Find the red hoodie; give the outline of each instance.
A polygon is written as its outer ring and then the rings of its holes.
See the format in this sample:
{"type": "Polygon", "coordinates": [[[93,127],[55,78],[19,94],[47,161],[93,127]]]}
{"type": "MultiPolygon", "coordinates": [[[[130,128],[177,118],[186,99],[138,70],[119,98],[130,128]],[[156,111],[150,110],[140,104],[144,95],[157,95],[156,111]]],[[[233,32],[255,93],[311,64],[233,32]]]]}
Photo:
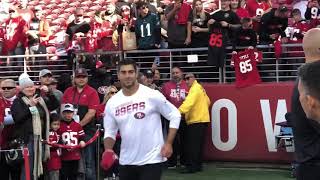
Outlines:
{"type": "Polygon", "coordinates": [[[4,42],[5,52],[13,51],[17,46],[19,42],[22,46],[26,47],[26,41],[25,26],[27,25],[25,21],[20,17],[15,17],[17,18],[12,18],[7,21],[6,26],[6,31],[4,39],[4,42]]]}

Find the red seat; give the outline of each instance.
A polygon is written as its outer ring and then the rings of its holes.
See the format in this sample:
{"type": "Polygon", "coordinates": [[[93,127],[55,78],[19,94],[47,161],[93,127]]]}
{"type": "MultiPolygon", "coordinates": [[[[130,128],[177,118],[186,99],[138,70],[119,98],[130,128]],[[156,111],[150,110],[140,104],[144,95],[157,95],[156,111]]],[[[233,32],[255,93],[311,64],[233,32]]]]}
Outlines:
{"type": "Polygon", "coordinates": [[[71,7],[78,7],[80,4],[80,2],[76,1],[73,2],[68,5],[71,7]]]}
{"type": "Polygon", "coordinates": [[[62,9],[58,8],[57,9],[53,9],[51,12],[51,13],[56,14],[60,14],[62,11],[62,9]]]}
{"type": "Polygon", "coordinates": [[[49,19],[53,20],[52,21],[58,17],[58,15],[56,14],[51,14],[49,15],[45,18],[49,19]]]}
{"type": "Polygon", "coordinates": [[[80,4],[83,5],[88,6],[92,4],[92,1],[85,1],[80,4]]]}
{"type": "Polygon", "coordinates": [[[64,10],[65,13],[68,12],[72,14],[73,14],[76,8],[72,7],[68,8],[64,10]]]}
{"type": "Polygon", "coordinates": [[[61,14],[57,17],[59,18],[68,19],[68,18],[70,15],[70,13],[65,13],[61,14]]]}
{"type": "Polygon", "coordinates": [[[96,5],[91,7],[88,9],[95,11],[100,10],[101,6],[100,5],[96,5]]]}

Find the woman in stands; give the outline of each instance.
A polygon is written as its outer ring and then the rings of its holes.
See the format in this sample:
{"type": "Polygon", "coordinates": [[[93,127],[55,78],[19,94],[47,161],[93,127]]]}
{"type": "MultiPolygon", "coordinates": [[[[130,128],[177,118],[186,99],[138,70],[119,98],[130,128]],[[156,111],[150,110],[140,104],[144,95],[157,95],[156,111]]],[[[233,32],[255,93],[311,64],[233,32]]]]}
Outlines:
{"type": "Polygon", "coordinates": [[[209,37],[208,32],[208,28],[207,23],[210,16],[207,12],[204,11],[203,4],[201,0],[194,0],[193,3],[193,7],[194,7],[192,11],[193,15],[192,26],[191,46],[195,48],[200,47],[207,47],[208,45],[208,39],[209,37]]]}
{"type": "MultiPolygon", "coordinates": [[[[43,169],[42,162],[46,161],[50,157],[49,146],[45,145],[44,149],[41,142],[42,139],[48,139],[49,135],[49,116],[51,111],[59,107],[59,103],[52,92],[50,91],[48,87],[42,89],[47,96],[47,98],[42,98],[40,93],[36,93],[36,88],[33,82],[27,74],[22,74],[19,78],[19,82],[20,92],[17,96],[12,105],[11,110],[12,116],[15,123],[14,126],[15,131],[10,139],[9,137],[9,142],[20,142],[18,146],[12,148],[16,148],[20,146],[27,146],[29,154],[30,179],[36,179],[43,174],[43,169]]],[[[22,163],[22,170],[21,179],[26,179],[24,163],[22,163]]]]}

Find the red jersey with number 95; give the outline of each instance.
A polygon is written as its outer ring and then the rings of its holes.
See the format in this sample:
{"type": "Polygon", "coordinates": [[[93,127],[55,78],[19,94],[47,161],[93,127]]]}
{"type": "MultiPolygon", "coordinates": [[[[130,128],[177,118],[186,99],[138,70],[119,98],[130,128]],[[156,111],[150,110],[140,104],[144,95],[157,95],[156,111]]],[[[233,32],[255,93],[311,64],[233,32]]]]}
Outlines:
{"type": "Polygon", "coordinates": [[[236,87],[245,87],[256,84],[261,82],[260,76],[258,70],[256,66],[257,62],[261,62],[262,58],[262,54],[261,51],[257,51],[253,49],[249,49],[242,51],[232,56],[232,57],[231,65],[233,65],[235,69],[236,79],[236,87]]]}
{"type": "MultiPolygon", "coordinates": [[[[59,127],[58,133],[60,136],[61,140],[64,145],[74,146],[78,145],[80,141],[83,137],[85,135],[83,130],[80,124],[72,120],[70,123],[65,121],[61,121],[60,128],[59,127]]],[[[73,148],[75,149],[63,149],[62,151],[61,160],[64,161],[76,160],[80,160],[81,156],[81,154],[80,149],[73,148]]]]}

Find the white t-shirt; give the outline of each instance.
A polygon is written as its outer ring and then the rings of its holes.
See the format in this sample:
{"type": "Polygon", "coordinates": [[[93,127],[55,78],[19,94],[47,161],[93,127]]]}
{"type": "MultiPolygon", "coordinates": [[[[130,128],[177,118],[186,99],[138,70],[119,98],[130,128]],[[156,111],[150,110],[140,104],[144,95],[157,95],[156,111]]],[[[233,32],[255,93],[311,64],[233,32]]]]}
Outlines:
{"type": "Polygon", "coordinates": [[[168,101],[166,99],[160,92],[149,88],[143,85],[139,84],[139,88],[137,92],[131,96],[125,96],[121,90],[109,100],[105,108],[104,127],[105,131],[104,138],[110,137],[115,140],[118,129],[120,131],[122,142],[121,140],[120,163],[122,165],[141,165],[158,163],[166,161],[166,158],[162,157],[160,153],[164,142],[162,130],[160,114],[170,121],[169,127],[178,129],[181,117],[180,113],[176,107],[168,101]]]}

